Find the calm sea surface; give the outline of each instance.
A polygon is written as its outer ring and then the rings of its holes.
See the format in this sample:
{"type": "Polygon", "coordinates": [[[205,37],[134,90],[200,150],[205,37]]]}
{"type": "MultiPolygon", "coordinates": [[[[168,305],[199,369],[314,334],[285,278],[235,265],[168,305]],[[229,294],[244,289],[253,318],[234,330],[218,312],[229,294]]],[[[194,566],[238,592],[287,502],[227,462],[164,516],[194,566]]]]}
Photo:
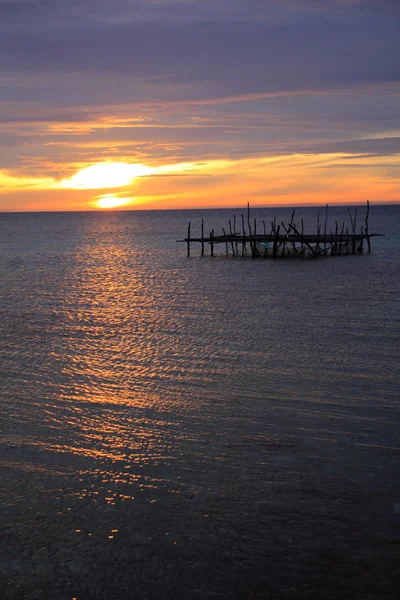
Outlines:
{"type": "MultiPolygon", "coordinates": [[[[61,566],[66,557],[54,560],[54,571],[37,576],[30,557],[40,550],[35,547],[32,520],[20,516],[48,504],[44,518],[62,529],[83,530],[80,511],[91,516],[92,505],[113,512],[122,530],[123,510],[146,498],[150,512],[162,493],[164,510],[145,526],[155,539],[178,527],[178,515],[168,514],[168,503],[185,512],[185,502],[175,505],[177,497],[198,498],[204,514],[213,514],[209,504],[226,497],[232,508],[242,485],[238,509],[252,513],[265,496],[265,479],[287,485],[315,470],[309,456],[319,457],[339,477],[338,463],[348,483],[359,469],[372,481],[372,490],[399,476],[394,454],[399,448],[400,206],[373,206],[370,213],[370,229],[386,235],[372,241],[372,254],[314,259],[259,260],[203,257],[194,244],[190,260],[186,256],[186,246],[175,242],[184,236],[190,219],[194,235],[204,217],[206,229],[225,227],[234,210],[186,211],[0,214],[0,375],[6,506],[21,527],[12,566],[7,566],[12,588],[19,580],[23,592],[7,592],[6,598],[29,598],[34,585],[48,591],[41,597],[69,598],[61,566]],[[29,563],[22,581],[21,547],[29,563]],[[63,521],[65,505],[74,516],[63,521]],[[54,578],[62,581],[55,597],[54,578]],[[383,469],[379,485],[372,478],[383,469]],[[346,464],[357,465],[346,474],[346,464]]],[[[244,534],[237,531],[238,515],[223,512],[226,532],[213,540],[218,547],[222,535],[236,548],[244,534]]],[[[95,597],[83,569],[83,552],[74,577],[83,597],[95,597]]],[[[254,209],[253,217],[289,221],[291,209],[254,209]]],[[[297,209],[307,229],[316,229],[316,208],[297,209]]],[[[158,597],[149,577],[136,597],[158,597]]],[[[330,223],[346,217],[346,208],[330,208],[330,223]]],[[[41,537],[40,547],[50,549],[49,532],[41,537]]],[[[163,597],[179,597],[172,582],[163,597]]],[[[207,590],[223,594],[217,583],[210,580],[207,590]]],[[[191,540],[204,525],[191,525],[191,540]]],[[[135,598],[119,591],[106,597],[135,598]]],[[[177,545],[189,525],[182,526],[177,545]]],[[[165,562],[153,547],[159,565],[165,562]]],[[[233,597],[226,578],[227,597],[233,597]]],[[[364,211],[361,207],[357,219],[362,222],[364,211]]],[[[198,572],[193,569],[185,586],[198,572]]],[[[388,511],[397,502],[391,496],[388,511]]]]}

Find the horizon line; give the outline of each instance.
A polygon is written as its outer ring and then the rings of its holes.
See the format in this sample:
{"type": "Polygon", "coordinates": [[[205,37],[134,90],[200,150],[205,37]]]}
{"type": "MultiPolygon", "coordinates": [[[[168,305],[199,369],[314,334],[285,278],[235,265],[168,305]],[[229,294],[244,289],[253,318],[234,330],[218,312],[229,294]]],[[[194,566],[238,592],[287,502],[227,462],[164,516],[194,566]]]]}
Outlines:
{"type": "MultiPolygon", "coordinates": [[[[224,206],[175,208],[127,208],[93,209],[86,209],[56,210],[52,209],[28,210],[0,210],[0,215],[5,214],[29,214],[52,213],[100,213],[141,212],[182,211],[186,211],[225,210],[236,210],[240,209],[247,210],[247,204],[244,206],[236,206],[228,207],[224,206]]],[[[367,200],[365,202],[349,203],[341,203],[301,204],[258,205],[250,205],[250,209],[255,209],[304,208],[319,208],[328,206],[333,207],[345,207],[366,206],[367,200]]],[[[369,205],[388,206],[393,206],[400,205],[400,200],[394,201],[369,201],[369,205]]]]}

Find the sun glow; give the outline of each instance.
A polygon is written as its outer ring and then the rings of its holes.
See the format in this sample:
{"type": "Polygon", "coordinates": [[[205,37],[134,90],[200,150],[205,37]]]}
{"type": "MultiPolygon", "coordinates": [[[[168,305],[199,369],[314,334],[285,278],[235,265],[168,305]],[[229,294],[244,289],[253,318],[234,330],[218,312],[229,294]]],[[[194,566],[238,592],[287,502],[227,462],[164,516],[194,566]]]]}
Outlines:
{"type": "Polygon", "coordinates": [[[119,198],[115,196],[111,195],[106,195],[96,200],[95,205],[100,208],[105,209],[115,208],[127,204],[129,201],[129,199],[123,198],[119,198]]]}
{"type": "Polygon", "coordinates": [[[137,177],[149,175],[154,171],[150,167],[140,164],[129,164],[121,162],[104,162],[84,168],[70,178],[62,180],[59,187],[77,189],[102,189],[123,187],[128,185],[137,177]]]}

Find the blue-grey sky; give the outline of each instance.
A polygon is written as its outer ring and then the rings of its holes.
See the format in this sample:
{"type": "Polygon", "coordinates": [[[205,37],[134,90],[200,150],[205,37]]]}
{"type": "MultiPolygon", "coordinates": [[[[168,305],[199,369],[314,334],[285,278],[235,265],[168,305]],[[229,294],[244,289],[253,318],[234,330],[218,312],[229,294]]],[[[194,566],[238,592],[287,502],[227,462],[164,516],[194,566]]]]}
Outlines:
{"type": "MultiPolygon", "coordinates": [[[[247,200],[269,203],[317,201],[362,201],[370,186],[373,201],[398,201],[400,137],[400,4],[398,0],[193,0],[69,0],[0,0],[0,210],[91,207],[96,198],[90,190],[59,189],[59,183],[85,168],[105,162],[149,165],[159,177],[133,177],[129,185],[119,186],[119,195],[134,205],[154,207],[187,206],[239,204],[247,200]],[[288,182],[297,176],[297,186],[288,182]]],[[[116,187],[111,180],[107,192],[116,187]]]]}

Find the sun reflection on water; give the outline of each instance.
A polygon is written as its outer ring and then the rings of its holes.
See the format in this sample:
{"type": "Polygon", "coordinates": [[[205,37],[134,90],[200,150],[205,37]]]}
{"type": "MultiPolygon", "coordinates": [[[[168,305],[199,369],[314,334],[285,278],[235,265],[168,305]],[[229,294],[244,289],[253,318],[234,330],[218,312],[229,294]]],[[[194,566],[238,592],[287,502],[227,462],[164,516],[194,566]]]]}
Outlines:
{"type": "MultiPolygon", "coordinates": [[[[180,493],[180,483],[172,477],[175,464],[179,463],[183,445],[201,440],[186,424],[187,415],[197,411],[196,405],[190,406],[180,388],[184,375],[176,360],[179,355],[179,335],[170,335],[173,311],[160,296],[164,294],[166,281],[156,277],[148,269],[140,248],[136,247],[132,231],[122,232],[112,225],[113,215],[106,215],[109,219],[94,235],[92,229],[66,271],[62,286],[63,304],[58,316],[64,335],[56,339],[52,354],[57,381],[57,399],[47,401],[44,408],[45,419],[40,423],[47,431],[40,448],[61,464],[76,465],[81,483],[80,489],[70,490],[71,497],[113,506],[117,503],[132,501],[144,490],[168,489],[173,493],[180,493]]],[[[185,377],[190,377],[188,362],[185,377]]]]}

